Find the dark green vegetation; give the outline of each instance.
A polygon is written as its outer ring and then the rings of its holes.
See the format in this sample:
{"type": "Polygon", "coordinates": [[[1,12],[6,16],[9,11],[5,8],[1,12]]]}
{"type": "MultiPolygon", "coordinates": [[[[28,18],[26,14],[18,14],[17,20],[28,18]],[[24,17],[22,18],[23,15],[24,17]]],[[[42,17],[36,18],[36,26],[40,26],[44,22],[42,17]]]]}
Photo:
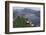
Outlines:
{"type": "Polygon", "coordinates": [[[16,27],[25,27],[26,25],[26,21],[24,17],[20,16],[19,16],[13,21],[13,25],[14,29],[16,27]]]}

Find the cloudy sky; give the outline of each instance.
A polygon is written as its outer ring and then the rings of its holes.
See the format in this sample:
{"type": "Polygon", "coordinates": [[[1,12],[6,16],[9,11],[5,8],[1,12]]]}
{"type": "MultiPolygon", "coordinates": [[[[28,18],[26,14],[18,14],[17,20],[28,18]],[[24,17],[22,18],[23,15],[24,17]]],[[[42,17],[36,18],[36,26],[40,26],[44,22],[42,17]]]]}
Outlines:
{"type": "Polygon", "coordinates": [[[27,8],[38,11],[40,11],[40,8],[32,7],[28,8],[30,7],[13,7],[14,10],[18,9],[22,9],[27,8]]]}

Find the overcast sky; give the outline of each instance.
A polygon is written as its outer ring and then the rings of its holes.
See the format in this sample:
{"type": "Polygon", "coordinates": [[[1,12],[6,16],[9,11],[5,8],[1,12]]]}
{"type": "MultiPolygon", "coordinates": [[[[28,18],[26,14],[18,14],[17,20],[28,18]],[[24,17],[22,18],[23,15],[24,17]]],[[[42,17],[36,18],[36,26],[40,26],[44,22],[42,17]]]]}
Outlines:
{"type": "Polygon", "coordinates": [[[40,10],[40,8],[32,7],[28,8],[30,7],[13,7],[14,10],[18,9],[22,9],[27,8],[38,11],[40,10]]]}

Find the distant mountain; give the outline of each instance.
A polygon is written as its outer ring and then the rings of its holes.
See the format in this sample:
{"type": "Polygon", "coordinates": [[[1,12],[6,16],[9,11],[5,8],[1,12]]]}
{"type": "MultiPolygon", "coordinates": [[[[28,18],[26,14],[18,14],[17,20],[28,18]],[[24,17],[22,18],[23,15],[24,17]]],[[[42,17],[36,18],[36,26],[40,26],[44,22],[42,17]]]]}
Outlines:
{"type": "Polygon", "coordinates": [[[38,11],[27,8],[23,8],[25,9],[19,9],[13,10],[13,14],[16,15],[28,14],[28,13],[31,14],[36,14],[40,12],[38,11]]]}

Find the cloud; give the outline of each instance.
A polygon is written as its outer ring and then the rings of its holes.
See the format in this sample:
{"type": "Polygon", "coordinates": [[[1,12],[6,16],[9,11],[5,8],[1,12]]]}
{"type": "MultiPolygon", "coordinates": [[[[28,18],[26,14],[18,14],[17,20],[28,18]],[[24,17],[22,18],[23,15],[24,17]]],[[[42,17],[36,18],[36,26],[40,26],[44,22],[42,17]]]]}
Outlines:
{"type": "Polygon", "coordinates": [[[26,8],[38,11],[40,11],[40,8],[36,7],[13,7],[14,10],[18,9],[22,9],[26,8]]]}

